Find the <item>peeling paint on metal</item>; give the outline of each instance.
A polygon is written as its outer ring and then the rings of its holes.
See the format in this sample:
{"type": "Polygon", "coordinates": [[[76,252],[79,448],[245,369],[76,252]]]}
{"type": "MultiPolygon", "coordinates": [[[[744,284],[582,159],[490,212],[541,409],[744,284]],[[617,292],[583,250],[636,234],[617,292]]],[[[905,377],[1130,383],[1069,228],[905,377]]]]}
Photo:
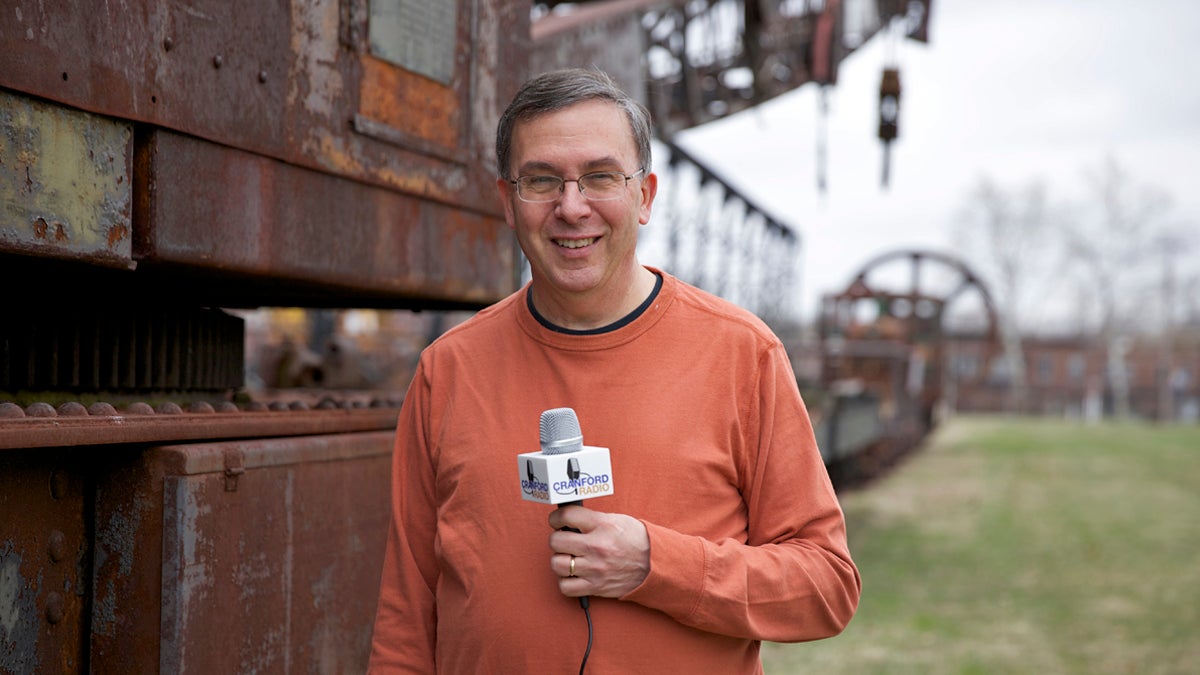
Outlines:
{"type": "Polygon", "coordinates": [[[103,589],[98,589],[93,598],[92,615],[92,630],[94,635],[112,637],[116,635],[115,629],[118,621],[117,612],[118,599],[114,579],[109,577],[103,589]]]}
{"type": "Polygon", "coordinates": [[[131,259],[131,248],[128,235],[131,225],[132,192],[129,177],[132,146],[132,125],[14,95],[0,90],[0,201],[4,216],[0,220],[0,249],[35,249],[53,257],[92,257],[131,259]],[[113,228],[125,234],[114,239],[113,228]]]}
{"type": "MultiPolygon", "coordinates": [[[[114,636],[117,622],[116,609],[118,601],[114,577],[108,576],[103,588],[96,588],[93,595],[92,628],[94,634],[105,636],[114,636]]],[[[110,551],[117,557],[121,574],[128,575],[132,569],[132,559],[126,560],[125,543],[113,532],[124,532],[127,536],[126,528],[112,528],[113,521],[119,520],[115,517],[110,519],[108,527],[101,526],[96,533],[96,540],[93,555],[93,564],[95,569],[99,570],[104,568],[109,559],[110,551]]]]}
{"type": "MultiPolygon", "coordinates": [[[[321,621],[314,628],[309,638],[308,648],[315,656],[321,672],[335,672],[337,668],[336,658],[342,639],[333,621],[321,621]]],[[[315,611],[320,615],[333,616],[336,609],[338,587],[336,575],[336,564],[323,567],[317,580],[310,585],[310,593],[315,611]]]]}
{"type": "Polygon", "coordinates": [[[295,470],[289,469],[286,474],[286,479],[284,495],[284,510],[286,525],[286,534],[283,563],[284,567],[283,580],[283,593],[285,600],[285,641],[284,658],[285,672],[291,672],[291,642],[293,615],[293,588],[295,552],[295,470]]]}
{"type": "MultiPolygon", "coordinates": [[[[120,575],[127,576],[133,572],[133,562],[132,555],[125,548],[127,542],[134,541],[141,526],[141,513],[137,507],[140,502],[136,500],[129,516],[119,509],[112,514],[104,528],[96,534],[98,542],[117,556],[119,564],[118,569],[120,575]]],[[[96,546],[98,551],[102,546],[96,546]]],[[[97,565],[102,561],[97,560],[97,565]]]]}
{"type": "Polygon", "coordinates": [[[18,604],[18,600],[21,594],[21,588],[19,568],[20,564],[20,557],[15,555],[6,555],[4,561],[0,563],[0,624],[5,630],[5,638],[11,636],[15,630],[21,614],[21,608],[18,604]]]}
{"type": "Polygon", "coordinates": [[[196,519],[211,512],[211,506],[202,499],[204,482],[186,478],[166,477],[164,493],[164,542],[162,620],[163,630],[160,659],[165,670],[179,672],[188,661],[187,648],[191,643],[185,636],[192,610],[204,607],[215,580],[209,567],[213,558],[213,543],[206,530],[200,530],[196,519]]]}
{"type": "Polygon", "coordinates": [[[21,575],[22,558],[10,540],[0,547],[0,672],[36,672],[38,668],[37,657],[37,641],[41,626],[41,619],[38,615],[36,601],[41,585],[40,578],[32,584],[21,575]]]}
{"type": "Polygon", "coordinates": [[[328,119],[336,116],[333,104],[341,98],[344,86],[341,74],[336,68],[339,54],[338,30],[340,17],[338,0],[317,0],[313,2],[291,4],[292,18],[291,50],[293,59],[289,79],[290,87],[287,99],[289,103],[302,105],[307,111],[321,118],[328,119]]]}

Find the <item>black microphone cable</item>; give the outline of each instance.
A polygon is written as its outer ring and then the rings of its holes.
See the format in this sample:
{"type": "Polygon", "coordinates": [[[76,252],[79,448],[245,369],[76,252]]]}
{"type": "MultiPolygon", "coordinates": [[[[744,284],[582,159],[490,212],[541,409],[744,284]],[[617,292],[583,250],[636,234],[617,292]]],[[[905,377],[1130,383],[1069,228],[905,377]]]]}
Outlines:
{"type": "MultiPolygon", "coordinates": [[[[579,673],[583,675],[592,648],[594,631],[592,619],[590,613],[590,607],[589,596],[580,596],[578,599],[580,605],[584,612],[587,623],[588,631],[588,636],[587,645],[581,663],[579,673]]],[[[573,505],[582,505],[581,501],[561,503],[558,508],[573,505]]],[[[579,530],[571,527],[559,528],[564,531],[579,532],[579,530]]],[[[574,556],[572,556],[572,569],[573,565],[574,556]]]]}
{"type": "Polygon", "coordinates": [[[588,596],[581,596],[579,600],[587,621],[588,635],[587,645],[580,665],[579,674],[584,675],[585,670],[590,654],[592,648],[593,638],[593,623],[590,613],[588,596]]]}
{"type": "MultiPolygon", "coordinates": [[[[582,433],[574,410],[567,408],[557,408],[544,411],[539,419],[539,437],[542,454],[565,454],[579,451],[582,447],[582,433]]],[[[592,649],[594,630],[590,612],[588,596],[580,596],[579,603],[584,612],[588,628],[588,642],[581,663],[579,673],[583,675],[592,649]]],[[[580,477],[581,473],[578,459],[571,457],[566,464],[568,481],[577,481],[580,477]]],[[[558,508],[573,505],[582,505],[582,500],[558,504],[558,508]]],[[[579,532],[579,529],[564,527],[560,530],[579,532]]],[[[578,486],[574,492],[578,496],[578,486]]]]}

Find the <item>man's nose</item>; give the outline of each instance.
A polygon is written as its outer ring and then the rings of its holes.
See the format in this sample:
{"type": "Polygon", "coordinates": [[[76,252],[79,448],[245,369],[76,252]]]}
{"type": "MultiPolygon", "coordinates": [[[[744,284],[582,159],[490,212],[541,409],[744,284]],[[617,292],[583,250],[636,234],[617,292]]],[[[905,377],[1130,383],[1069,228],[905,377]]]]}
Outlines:
{"type": "Polygon", "coordinates": [[[564,180],[563,190],[557,202],[558,209],[564,214],[590,210],[590,201],[585,197],[582,187],[577,180],[564,180]],[[569,186],[574,183],[574,187],[569,186]]]}

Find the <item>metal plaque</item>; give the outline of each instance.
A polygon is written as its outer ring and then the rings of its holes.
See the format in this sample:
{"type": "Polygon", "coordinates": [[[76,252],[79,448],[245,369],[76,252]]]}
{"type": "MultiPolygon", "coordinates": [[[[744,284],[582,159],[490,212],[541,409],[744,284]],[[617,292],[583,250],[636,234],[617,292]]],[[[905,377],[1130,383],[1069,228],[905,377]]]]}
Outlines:
{"type": "Polygon", "coordinates": [[[370,4],[369,27],[369,41],[372,55],[448,85],[454,73],[454,59],[456,47],[457,0],[372,0],[370,4]]]}
{"type": "Polygon", "coordinates": [[[132,125],[0,90],[0,252],[10,251],[62,259],[79,259],[108,266],[131,267],[131,185],[132,125]]]}

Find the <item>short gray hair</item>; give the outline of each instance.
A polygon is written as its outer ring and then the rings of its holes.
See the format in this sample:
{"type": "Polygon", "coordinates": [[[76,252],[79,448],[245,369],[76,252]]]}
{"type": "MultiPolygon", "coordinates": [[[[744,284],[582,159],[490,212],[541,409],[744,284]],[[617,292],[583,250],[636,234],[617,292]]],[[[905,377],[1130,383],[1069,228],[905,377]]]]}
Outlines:
{"type": "Polygon", "coordinates": [[[558,111],[581,102],[598,99],[610,101],[623,109],[629,122],[637,150],[640,168],[649,173],[651,169],[651,142],[652,130],[650,113],[643,105],[620,89],[609,76],[602,71],[573,68],[547,72],[530,79],[520,89],[499,120],[496,135],[496,151],[499,174],[502,178],[510,179],[511,146],[514,127],[518,121],[525,121],[546,113],[558,111]]]}

